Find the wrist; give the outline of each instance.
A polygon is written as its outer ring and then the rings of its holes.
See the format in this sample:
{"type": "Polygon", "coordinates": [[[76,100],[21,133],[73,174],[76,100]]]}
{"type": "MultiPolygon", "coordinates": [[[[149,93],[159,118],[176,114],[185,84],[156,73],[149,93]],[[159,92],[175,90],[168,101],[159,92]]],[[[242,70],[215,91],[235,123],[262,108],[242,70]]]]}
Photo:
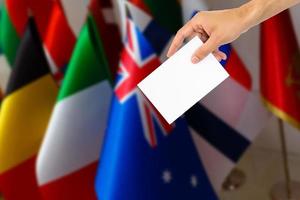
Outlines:
{"type": "Polygon", "coordinates": [[[241,20],[243,32],[245,32],[254,26],[260,23],[261,20],[260,19],[263,15],[263,5],[259,5],[259,4],[257,1],[253,0],[237,8],[238,10],[239,16],[241,20]]]}

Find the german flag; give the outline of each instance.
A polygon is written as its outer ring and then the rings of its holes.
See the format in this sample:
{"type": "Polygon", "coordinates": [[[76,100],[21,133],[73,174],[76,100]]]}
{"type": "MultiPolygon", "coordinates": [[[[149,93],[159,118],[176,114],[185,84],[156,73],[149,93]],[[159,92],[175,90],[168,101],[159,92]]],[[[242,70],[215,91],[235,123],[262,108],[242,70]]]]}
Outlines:
{"type": "Polygon", "coordinates": [[[7,87],[6,96],[3,101],[1,110],[0,123],[0,189],[5,199],[12,200],[28,199],[33,200],[41,199],[38,189],[35,173],[35,164],[36,156],[45,132],[49,118],[57,96],[57,87],[50,73],[49,68],[34,21],[31,16],[29,20],[25,33],[17,53],[14,67],[7,87]]]}

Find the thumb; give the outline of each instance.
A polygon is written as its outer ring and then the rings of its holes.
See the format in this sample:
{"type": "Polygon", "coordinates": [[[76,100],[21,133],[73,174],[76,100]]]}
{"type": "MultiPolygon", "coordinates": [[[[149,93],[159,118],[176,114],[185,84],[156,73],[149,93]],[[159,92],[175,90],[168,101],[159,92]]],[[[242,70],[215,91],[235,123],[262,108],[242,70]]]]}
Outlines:
{"type": "Polygon", "coordinates": [[[199,62],[207,56],[208,56],[208,54],[214,51],[218,46],[217,40],[213,35],[211,36],[210,36],[208,40],[199,48],[196,51],[193,55],[192,58],[192,63],[195,64],[199,62]]]}

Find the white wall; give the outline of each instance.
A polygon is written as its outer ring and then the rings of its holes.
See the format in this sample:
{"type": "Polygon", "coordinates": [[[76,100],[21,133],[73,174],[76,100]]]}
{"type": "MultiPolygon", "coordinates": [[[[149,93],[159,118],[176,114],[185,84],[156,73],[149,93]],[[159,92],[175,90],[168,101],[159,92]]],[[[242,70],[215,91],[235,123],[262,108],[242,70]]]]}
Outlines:
{"type": "MultiPolygon", "coordinates": [[[[259,94],[259,57],[260,53],[259,44],[259,27],[255,27],[250,30],[233,43],[233,45],[244,62],[247,66],[253,78],[253,82],[254,90],[259,94]]],[[[273,118],[266,127],[260,136],[256,139],[255,145],[264,148],[278,150],[280,149],[278,133],[278,126],[277,119],[273,118]]],[[[300,154],[300,132],[292,127],[286,124],[285,126],[285,130],[287,133],[287,139],[288,147],[290,152],[300,154]]],[[[207,0],[208,5],[213,9],[221,9],[234,7],[239,5],[247,1],[239,0],[207,0]]],[[[296,31],[298,42],[300,45],[300,5],[299,5],[291,9],[291,12],[295,29],[296,31]]]]}

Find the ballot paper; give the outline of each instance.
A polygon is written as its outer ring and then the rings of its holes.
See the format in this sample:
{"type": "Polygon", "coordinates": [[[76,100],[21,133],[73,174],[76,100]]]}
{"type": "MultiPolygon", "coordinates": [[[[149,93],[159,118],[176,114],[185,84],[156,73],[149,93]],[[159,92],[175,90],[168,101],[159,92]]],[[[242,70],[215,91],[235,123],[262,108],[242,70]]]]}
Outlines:
{"type": "Polygon", "coordinates": [[[204,43],[196,36],[161,65],[137,85],[140,89],[170,125],[172,123],[185,112],[222,82],[226,79],[229,75],[222,66],[212,54],[210,54],[204,59],[195,65],[191,61],[191,57],[197,48],[198,48],[204,43]]]}

